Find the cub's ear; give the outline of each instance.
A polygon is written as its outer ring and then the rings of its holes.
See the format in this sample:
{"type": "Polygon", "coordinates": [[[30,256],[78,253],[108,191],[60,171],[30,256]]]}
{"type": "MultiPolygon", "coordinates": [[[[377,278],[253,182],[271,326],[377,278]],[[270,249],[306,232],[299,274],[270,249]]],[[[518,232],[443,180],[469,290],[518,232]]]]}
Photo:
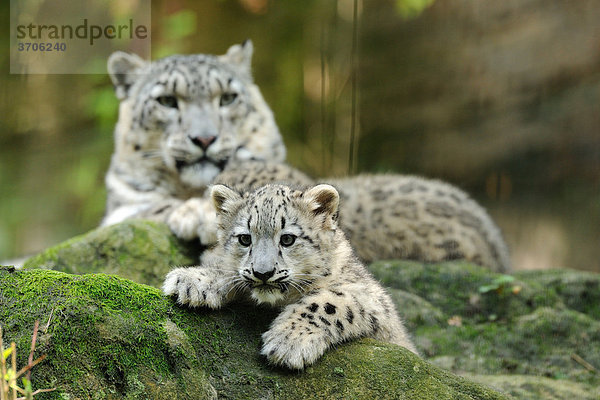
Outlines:
{"type": "Polygon", "coordinates": [[[219,214],[231,212],[234,208],[233,205],[243,198],[239,193],[224,185],[218,184],[211,187],[211,196],[213,204],[219,214]]]}
{"type": "Polygon", "coordinates": [[[316,215],[324,213],[335,217],[337,214],[339,202],[339,195],[336,189],[332,186],[325,184],[320,184],[304,192],[303,197],[307,202],[312,212],[316,215]]]}
{"type": "Polygon", "coordinates": [[[120,51],[117,51],[110,55],[108,59],[107,66],[108,72],[112,82],[115,87],[116,95],[119,100],[123,100],[127,97],[129,89],[134,82],[138,79],[142,69],[150,64],[135,54],[131,54],[120,51]]]}
{"type": "Polygon", "coordinates": [[[230,47],[225,55],[219,57],[222,61],[230,63],[237,67],[239,71],[243,73],[249,79],[251,79],[251,64],[253,52],[253,44],[251,40],[247,39],[241,44],[237,44],[230,47]]]}

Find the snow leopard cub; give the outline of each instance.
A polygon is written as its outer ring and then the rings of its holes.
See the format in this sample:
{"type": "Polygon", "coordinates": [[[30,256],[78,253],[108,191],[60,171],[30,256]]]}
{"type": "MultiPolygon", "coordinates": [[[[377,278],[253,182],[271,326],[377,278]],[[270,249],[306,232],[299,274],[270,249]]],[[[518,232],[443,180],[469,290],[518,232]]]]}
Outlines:
{"type": "Polygon", "coordinates": [[[335,188],[329,185],[322,184],[303,191],[280,185],[265,185],[251,193],[241,194],[223,185],[216,185],[212,188],[211,197],[217,211],[219,223],[217,248],[197,267],[175,269],[167,275],[163,288],[164,294],[176,296],[179,303],[216,309],[237,298],[252,298],[256,303],[282,307],[282,311],[263,335],[262,353],[271,363],[293,369],[301,369],[314,363],[328,348],[345,341],[361,337],[369,337],[403,346],[413,352],[418,353],[410,339],[389,295],[356,258],[337,223],[339,196],[335,188]]]}

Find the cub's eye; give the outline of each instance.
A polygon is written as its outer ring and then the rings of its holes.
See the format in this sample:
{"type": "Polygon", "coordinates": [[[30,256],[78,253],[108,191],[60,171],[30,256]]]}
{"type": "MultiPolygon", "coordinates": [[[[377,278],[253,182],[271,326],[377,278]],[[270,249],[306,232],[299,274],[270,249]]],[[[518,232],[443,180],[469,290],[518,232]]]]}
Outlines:
{"type": "Polygon", "coordinates": [[[160,96],[156,98],[156,101],[161,105],[170,108],[178,108],[178,102],[176,97],[174,96],[160,96]]]}
{"type": "Polygon", "coordinates": [[[288,247],[294,244],[296,237],[295,235],[289,234],[282,234],[280,238],[280,244],[285,247],[288,247]]]}
{"type": "Polygon", "coordinates": [[[240,234],[242,235],[238,235],[238,240],[241,245],[245,247],[246,247],[250,246],[252,242],[251,235],[247,234],[240,234]]]}
{"type": "Polygon", "coordinates": [[[223,93],[220,98],[220,100],[219,104],[221,107],[229,105],[233,103],[237,97],[237,93],[223,93]]]}

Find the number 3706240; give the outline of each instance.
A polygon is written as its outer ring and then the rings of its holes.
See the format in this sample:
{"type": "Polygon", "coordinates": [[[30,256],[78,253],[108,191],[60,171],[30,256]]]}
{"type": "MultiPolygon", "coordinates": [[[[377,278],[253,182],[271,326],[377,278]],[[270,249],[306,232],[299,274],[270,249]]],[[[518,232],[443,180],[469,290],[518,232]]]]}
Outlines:
{"type": "Polygon", "coordinates": [[[18,51],[32,51],[36,52],[38,51],[45,52],[60,51],[65,52],[67,47],[65,42],[61,42],[53,43],[47,42],[49,43],[40,43],[22,42],[18,42],[18,51]]]}

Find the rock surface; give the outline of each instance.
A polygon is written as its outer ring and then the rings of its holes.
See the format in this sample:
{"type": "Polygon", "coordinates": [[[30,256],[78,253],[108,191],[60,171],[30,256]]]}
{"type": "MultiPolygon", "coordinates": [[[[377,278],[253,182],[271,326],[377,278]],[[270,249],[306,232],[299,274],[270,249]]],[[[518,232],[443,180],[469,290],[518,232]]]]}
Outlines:
{"type": "Polygon", "coordinates": [[[302,375],[269,368],[258,355],[260,336],[275,314],[272,310],[239,305],[217,312],[180,308],[154,288],[109,275],[73,275],[33,268],[51,268],[70,273],[107,272],[158,287],[167,271],[175,265],[193,264],[198,257],[192,246],[174,239],[163,225],[138,220],[96,230],[48,250],[26,262],[25,271],[0,272],[0,320],[6,332],[6,340],[16,340],[24,358],[34,320],[39,318],[42,327],[49,326],[39,338],[39,354],[48,353],[48,359],[34,369],[35,387],[55,386],[75,399],[95,393],[97,398],[167,398],[195,393],[191,398],[225,397],[230,398],[321,398],[474,398],[505,398],[501,395],[471,382],[480,382],[521,399],[598,399],[600,394],[600,275],[567,270],[517,272],[509,278],[466,263],[423,264],[403,261],[385,261],[372,264],[371,271],[388,286],[426,362],[397,347],[365,339],[338,347],[302,375]],[[444,370],[468,377],[466,381],[444,370]]]}
{"type": "MultiPolygon", "coordinates": [[[[40,269],[22,271],[2,269],[0,273],[0,316],[5,332],[5,340],[15,340],[20,349],[27,349],[30,341],[29,332],[36,319],[42,321],[37,352],[49,355],[33,372],[35,387],[58,387],[55,392],[45,394],[43,398],[154,399],[275,398],[296,399],[326,398],[353,399],[397,398],[416,399],[502,399],[507,397],[495,391],[447,372],[421,359],[403,348],[366,339],[340,346],[302,374],[270,368],[259,356],[260,336],[275,315],[273,311],[238,304],[218,312],[202,310],[193,311],[176,306],[172,300],[162,296],[159,290],[111,275],[99,274],[76,275],[40,269]]],[[[26,364],[24,351],[20,363],[26,364]]]]}
{"type": "Polygon", "coordinates": [[[23,267],[26,269],[35,268],[51,269],[70,273],[79,274],[100,272],[117,275],[144,284],[159,287],[166,273],[174,266],[192,265],[197,263],[200,252],[194,245],[180,240],[171,234],[169,228],[165,225],[148,221],[135,221],[99,228],[88,233],[71,239],[49,249],[26,261],[23,267]]]}
{"type": "Polygon", "coordinates": [[[509,393],[520,399],[597,399],[600,395],[600,314],[600,275],[569,270],[527,271],[515,272],[514,281],[467,263],[422,264],[407,262],[390,261],[371,264],[371,271],[392,291],[401,314],[405,315],[419,349],[430,362],[459,374],[490,374],[475,378],[509,393]]]}

